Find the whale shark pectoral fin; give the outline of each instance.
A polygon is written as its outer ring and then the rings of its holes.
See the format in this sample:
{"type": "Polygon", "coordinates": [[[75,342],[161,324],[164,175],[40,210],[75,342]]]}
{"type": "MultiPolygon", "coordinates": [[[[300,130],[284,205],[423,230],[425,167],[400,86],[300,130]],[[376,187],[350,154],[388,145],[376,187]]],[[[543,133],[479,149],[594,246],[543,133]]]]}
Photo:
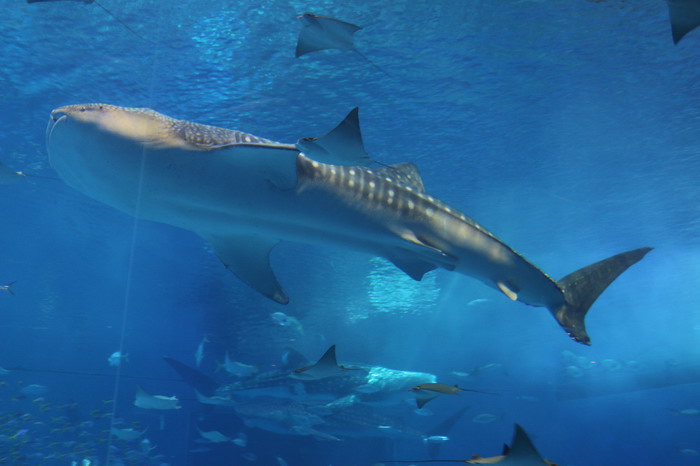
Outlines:
{"type": "Polygon", "coordinates": [[[231,157],[237,171],[245,172],[254,177],[259,177],[268,181],[278,189],[287,190],[295,188],[297,184],[296,162],[299,152],[295,146],[279,144],[238,144],[224,145],[210,149],[219,152],[216,156],[231,157]]]}
{"type": "Polygon", "coordinates": [[[402,227],[393,227],[389,224],[389,228],[399,237],[415,246],[419,246],[419,251],[422,255],[427,257],[429,261],[446,269],[451,271],[455,269],[457,262],[456,258],[443,251],[438,247],[430,243],[428,239],[417,236],[415,232],[410,229],[402,227]]]}
{"type": "Polygon", "coordinates": [[[289,299],[286,293],[278,282],[270,265],[269,258],[271,249],[277,244],[279,240],[253,235],[240,235],[220,236],[201,234],[204,239],[209,243],[225,266],[241,279],[261,294],[281,304],[287,304],[289,299]]]}
{"type": "Polygon", "coordinates": [[[700,3],[690,0],[667,0],[669,11],[669,17],[671,25],[673,41],[675,45],[688,33],[700,25],[700,3]]]}
{"type": "Polygon", "coordinates": [[[571,338],[580,343],[590,346],[590,339],[586,331],[584,321],[586,314],[593,303],[608,286],[620,275],[630,267],[642,259],[653,248],[649,247],[644,247],[615,255],[575,271],[559,280],[557,284],[564,293],[564,303],[556,307],[548,307],[554,316],[571,338]]]}
{"type": "Polygon", "coordinates": [[[426,273],[435,269],[436,265],[426,261],[416,258],[414,254],[406,253],[402,251],[398,251],[387,255],[387,259],[413,279],[417,281],[421,281],[425,273],[426,273]]]}
{"type": "Polygon", "coordinates": [[[321,163],[340,165],[360,166],[369,164],[373,161],[368,155],[364,147],[359,121],[359,108],[355,107],[348,114],[343,121],[332,130],[323,136],[316,138],[300,138],[295,146],[308,157],[321,163]]]}

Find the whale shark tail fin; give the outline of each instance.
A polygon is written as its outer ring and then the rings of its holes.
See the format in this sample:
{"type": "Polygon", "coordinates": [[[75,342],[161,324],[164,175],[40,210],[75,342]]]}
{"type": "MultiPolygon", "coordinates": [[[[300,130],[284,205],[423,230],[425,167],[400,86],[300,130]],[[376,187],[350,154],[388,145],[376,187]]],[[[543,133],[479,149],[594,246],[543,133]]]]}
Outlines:
{"type": "Polygon", "coordinates": [[[590,345],[590,339],[586,331],[584,319],[591,305],[612,282],[627,269],[642,259],[653,248],[645,247],[618,254],[580,269],[560,279],[557,283],[564,293],[565,303],[557,308],[549,308],[560,324],[573,340],[586,345],[590,345]]]}

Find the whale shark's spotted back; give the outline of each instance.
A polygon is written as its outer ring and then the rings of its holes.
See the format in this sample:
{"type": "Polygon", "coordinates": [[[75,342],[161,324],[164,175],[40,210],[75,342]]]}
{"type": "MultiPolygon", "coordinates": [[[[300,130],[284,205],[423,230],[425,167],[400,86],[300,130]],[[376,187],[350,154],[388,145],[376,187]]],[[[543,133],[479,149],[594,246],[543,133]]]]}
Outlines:
{"type": "Polygon", "coordinates": [[[320,163],[301,154],[297,161],[297,166],[301,190],[313,187],[320,187],[330,189],[350,203],[361,203],[365,210],[372,210],[385,215],[393,215],[429,221],[440,213],[465,223],[490,236],[495,236],[471,218],[426,193],[422,179],[417,169],[413,164],[405,163],[373,169],[359,166],[342,166],[320,163]]]}
{"type": "Polygon", "coordinates": [[[238,144],[249,144],[282,145],[274,141],[255,136],[251,134],[235,130],[195,123],[190,121],[176,119],[147,108],[135,108],[96,103],[65,106],[52,111],[52,117],[56,122],[62,115],[69,114],[76,118],[100,124],[105,129],[133,138],[140,139],[149,145],[156,147],[184,147],[197,150],[208,150],[238,144]]]}

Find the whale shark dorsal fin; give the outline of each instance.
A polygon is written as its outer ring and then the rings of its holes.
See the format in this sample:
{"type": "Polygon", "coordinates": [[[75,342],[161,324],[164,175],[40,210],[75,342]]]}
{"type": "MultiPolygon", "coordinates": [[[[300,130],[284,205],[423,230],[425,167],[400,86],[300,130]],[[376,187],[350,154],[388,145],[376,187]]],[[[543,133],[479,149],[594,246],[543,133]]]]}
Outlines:
{"type": "Polygon", "coordinates": [[[348,114],[333,130],[318,138],[300,138],[295,146],[308,157],[319,162],[338,165],[367,165],[372,162],[364,147],[359,121],[359,107],[355,107],[348,114]]]}
{"type": "Polygon", "coordinates": [[[380,168],[376,170],[377,174],[386,177],[399,184],[410,188],[414,191],[421,193],[426,193],[425,187],[421,176],[416,166],[412,163],[408,162],[403,163],[388,165],[380,168]]]}
{"type": "Polygon", "coordinates": [[[287,304],[289,300],[288,296],[277,280],[270,264],[269,257],[271,249],[277,244],[278,240],[252,235],[235,235],[223,236],[200,234],[210,245],[227,268],[242,280],[263,295],[281,304],[287,304]]]}
{"type": "Polygon", "coordinates": [[[354,33],[363,28],[362,27],[330,17],[315,15],[311,13],[305,13],[297,17],[303,25],[298,38],[295,54],[297,58],[305,54],[326,49],[333,49],[350,50],[355,49],[353,38],[354,33]]]}
{"type": "Polygon", "coordinates": [[[673,41],[675,45],[688,33],[700,25],[700,3],[696,0],[667,0],[669,11],[669,17],[671,25],[673,41]]]}

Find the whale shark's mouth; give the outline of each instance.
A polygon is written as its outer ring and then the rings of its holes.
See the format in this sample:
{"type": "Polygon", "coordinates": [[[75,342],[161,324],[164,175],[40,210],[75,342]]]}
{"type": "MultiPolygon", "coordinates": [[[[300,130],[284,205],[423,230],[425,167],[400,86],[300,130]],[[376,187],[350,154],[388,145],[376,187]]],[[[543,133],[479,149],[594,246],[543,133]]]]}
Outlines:
{"type": "Polygon", "coordinates": [[[49,120],[47,127],[46,134],[46,142],[48,147],[54,128],[62,121],[68,117],[67,112],[57,109],[52,111],[49,120]]]}

